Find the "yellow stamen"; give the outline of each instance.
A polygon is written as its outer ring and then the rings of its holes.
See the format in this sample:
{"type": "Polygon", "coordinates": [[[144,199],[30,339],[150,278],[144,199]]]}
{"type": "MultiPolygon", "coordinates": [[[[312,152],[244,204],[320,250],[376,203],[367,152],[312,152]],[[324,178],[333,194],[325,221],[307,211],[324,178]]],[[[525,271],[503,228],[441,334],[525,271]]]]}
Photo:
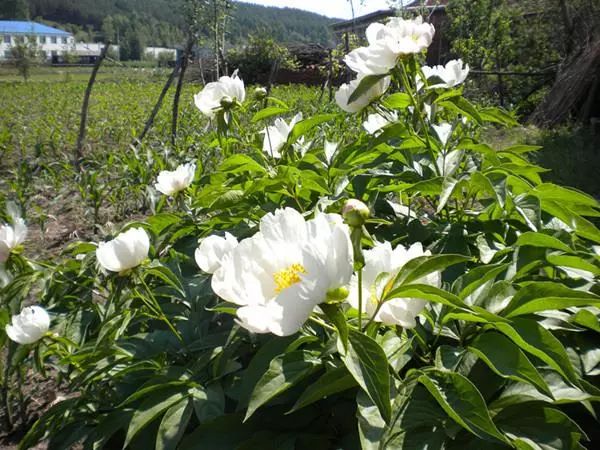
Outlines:
{"type": "Polygon", "coordinates": [[[300,274],[307,274],[306,269],[300,264],[295,263],[291,265],[285,269],[275,273],[273,276],[276,286],[275,290],[277,294],[283,290],[290,287],[295,284],[299,283],[301,280],[300,274]]]}

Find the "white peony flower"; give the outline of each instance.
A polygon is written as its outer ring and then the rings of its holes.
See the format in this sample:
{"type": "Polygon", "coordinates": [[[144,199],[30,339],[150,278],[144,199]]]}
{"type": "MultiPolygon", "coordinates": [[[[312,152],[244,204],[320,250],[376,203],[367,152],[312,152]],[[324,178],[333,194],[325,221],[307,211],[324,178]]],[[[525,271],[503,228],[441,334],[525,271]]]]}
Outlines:
{"type": "Polygon", "coordinates": [[[442,83],[434,84],[428,88],[451,88],[462,84],[466,79],[470,70],[468,64],[464,65],[462,59],[449,61],[444,67],[440,65],[432,67],[426,66],[422,67],[423,74],[428,79],[436,77],[442,80],[442,83]]]}
{"type": "Polygon", "coordinates": [[[212,287],[215,293],[224,300],[239,305],[237,315],[241,325],[252,332],[261,333],[271,333],[281,336],[290,335],[298,331],[309,317],[315,307],[326,299],[328,291],[342,288],[349,283],[352,272],[353,255],[348,228],[338,214],[320,214],[307,222],[299,212],[286,207],[263,217],[260,224],[260,231],[253,236],[240,242],[223,261],[213,276],[212,287]]]}
{"type": "Polygon", "coordinates": [[[288,140],[289,135],[296,124],[303,119],[302,113],[297,113],[291,120],[289,124],[280,118],[277,118],[272,126],[269,126],[262,131],[264,135],[263,146],[263,151],[275,158],[281,158],[281,154],[280,151],[288,140]]]}
{"type": "Polygon", "coordinates": [[[122,272],[135,267],[139,265],[148,255],[150,244],[148,235],[143,228],[131,228],[125,232],[121,233],[111,241],[99,243],[96,253],[97,260],[102,267],[107,270],[113,272],[122,272]]]}
{"type": "Polygon", "coordinates": [[[389,119],[378,113],[368,115],[367,120],[363,122],[363,127],[369,134],[373,135],[377,134],[380,130],[391,123],[398,121],[398,115],[395,111],[389,112],[389,119]]]}
{"type": "Polygon", "coordinates": [[[27,233],[27,226],[22,218],[16,218],[13,225],[4,224],[0,226],[0,263],[4,262],[8,259],[10,252],[18,246],[25,240],[27,233]]]}
{"type": "Polygon", "coordinates": [[[207,273],[212,274],[219,268],[225,259],[238,244],[236,237],[227,232],[226,232],[224,237],[213,235],[207,237],[201,241],[200,245],[195,252],[195,259],[200,269],[207,273]]]}
{"type": "Polygon", "coordinates": [[[166,195],[173,195],[189,187],[192,182],[195,175],[196,165],[192,163],[181,165],[179,165],[175,171],[161,171],[157,178],[157,183],[155,184],[155,188],[162,193],[166,195]]]}
{"type": "MultiPolygon", "coordinates": [[[[430,251],[423,251],[422,243],[416,243],[407,249],[401,245],[392,250],[391,244],[388,242],[378,243],[373,249],[364,251],[365,263],[363,270],[363,283],[362,288],[363,310],[370,318],[374,315],[386,285],[393,279],[407,262],[417,257],[430,255],[430,251]]],[[[375,316],[376,321],[389,325],[399,325],[405,328],[412,328],[416,326],[415,319],[424,308],[426,304],[424,300],[412,298],[394,298],[384,303],[375,316]]],[[[354,274],[350,286],[350,293],[348,299],[353,308],[358,309],[358,278],[354,274]]],[[[437,287],[441,285],[440,275],[436,272],[416,281],[415,283],[432,285],[437,287]]]]}
{"type": "Polygon", "coordinates": [[[6,333],[10,339],[19,344],[30,344],[39,340],[48,331],[50,324],[50,318],[47,312],[42,307],[36,306],[24,307],[20,314],[12,316],[11,324],[7,324],[5,328],[6,333]]]}
{"type": "Polygon", "coordinates": [[[231,77],[227,76],[221,77],[218,81],[209,83],[205,86],[203,90],[194,96],[195,105],[203,114],[209,117],[214,117],[216,110],[222,107],[221,102],[224,98],[230,101],[236,100],[241,103],[245,100],[245,91],[244,82],[238,76],[238,70],[235,70],[231,77]]]}
{"type": "Polygon", "coordinates": [[[350,98],[359,85],[363,77],[360,76],[348,84],[343,84],[335,94],[335,98],[338,105],[341,109],[349,113],[356,113],[362,110],[370,104],[375,99],[381,96],[388,88],[391,81],[390,77],[384,77],[376,83],[357,99],[353,102],[349,103],[350,98]]]}
{"type": "Polygon", "coordinates": [[[398,58],[402,55],[419,53],[427,49],[431,44],[435,31],[434,26],[428,23],[423,23],[422,17],[411,20],[406,20],[399,18],[391,18],[387,24],[373,23],[366,29],[366,35],[369,45],[352,51],[344,59],[349,68],[361,75],[386,74],[396,65],[398,58]]]}

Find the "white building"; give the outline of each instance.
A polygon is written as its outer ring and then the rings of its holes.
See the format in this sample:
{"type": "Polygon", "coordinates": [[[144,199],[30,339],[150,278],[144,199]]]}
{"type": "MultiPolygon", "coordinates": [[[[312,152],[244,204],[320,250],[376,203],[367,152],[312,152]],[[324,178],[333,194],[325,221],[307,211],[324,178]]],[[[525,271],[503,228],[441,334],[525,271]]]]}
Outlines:
{"type": "Polygon", "coordinates": [[[151,57],[157,60],[161,54],[169,55],[169,58],[175,62],[177,55],[177,51],[176,49],[161,47],[146,47],[145,54],[147,57],[151,57]]]}
{"type": "Polygon", "coordinates": [[[34,22],[24,21],[0,21],[0,60],[11,59],[11,47],[23,39],[26,40],[34,38],[43,57],[47,60],[59,57],[67,53],[71,52],[75,43],[73,35],[65,31],[34,22]]]}

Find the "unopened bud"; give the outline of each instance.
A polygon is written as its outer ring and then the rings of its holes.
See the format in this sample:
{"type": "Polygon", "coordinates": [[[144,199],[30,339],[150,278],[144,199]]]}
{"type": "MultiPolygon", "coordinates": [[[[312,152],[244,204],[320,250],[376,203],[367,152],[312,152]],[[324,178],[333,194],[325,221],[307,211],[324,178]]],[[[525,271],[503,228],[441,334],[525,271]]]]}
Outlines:
{"type": "Polygon", "coordinates": [[[328,290],[326,296],[326,303],[341,303],[347,298],[349,294],[349,290],[345,287],[339,287],[339,288],[328,290]]]}
{"type": "Polygon", "coordinates": [[[233,99],[229,96],[223,96],[220,101],[220,105],[225,109],[231,108],[232,107],[234,103],[234,99],[233,99]]]}
{"type": "Polygon", "coordinates": [[[355,199],[347,200],[342,209],[342,215],[349,226],[354,227],[358,227],[362,226],[369,217],[370,213],[368,206],[359,200],[355,199]]]}
{"type": "Polygon", "coordinates": [[[259,100],[260,100],[264,99],[267,95],[267,89],[263,87],[257,87],[254,92],[255,97],[259,100]]]}

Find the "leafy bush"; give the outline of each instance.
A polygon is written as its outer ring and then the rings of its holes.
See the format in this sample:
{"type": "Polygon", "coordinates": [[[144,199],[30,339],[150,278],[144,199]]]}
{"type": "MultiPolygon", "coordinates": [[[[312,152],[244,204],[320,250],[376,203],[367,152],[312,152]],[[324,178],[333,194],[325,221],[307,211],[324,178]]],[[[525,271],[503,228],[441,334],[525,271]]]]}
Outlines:
{"type": "MultiPolygon", "coordinates": [[[[7,376],[29,358],[39,372],[51,368],[73,394],[55,404],[29,431],[21,445],[25,449],[47,437],[52,449],[70,448],[78,441],[86,448],[336,449],[481,448],[581,448],[593,423],[600,360],[597,353],[600,232],[588,218],[597,217],[600,206],[594,198],[576,190],[541,181],[542,170],[525,157],[538,148],[524,145],[495,149],[480,140],[482,125],[513,126],[517,122],[502,109],[476,106],[463,97],[461,84],[469,71],[458,63],[454,70],[423,68],[419,63],[433,33],[428,24],[396,20],[381,29],[395,38],[359,49],[346,61],[368,70],[335,94],[339,107],[356,113],[323,112],[303,118],[282,99],[248,97],[236,76],[207,85],[195,101],[210,120],[211,130],[202,134],[206,147],[197,150],[195,167],[177,154],[161,152],[129,155],[131,190],[152,184],[159,168],[177,167],[160,173],[154,187],[164,193],[158,213],[125,225],[122,232],[107,228],[108,243],[73,242],[58,262],[42,264],[27,260],[16,245],[7,245],[6,283],[1,293],[7,307],[0,320],[8,324],[8,312],[17,313],[31,293],[51,312],[51,330],[36,344],[7,343],[11,361],[7,376]]],[[[12,327],[24,328],[24,319],[12,319],[12,327]]],[[[36,321],[36,336],[46,327],[36,321]]],[[[97,171],[115,170],[107,163],[97,171]]]]}
{"type": "Polygon", "coordinates": [[[248,39],[248,43],[242,47],[233,49],[229,51],[227,57],[228,63],[231,68],[238,69],[246,81],[250,83],[265,83],[268,79],[273,66],[277,61],[280,68],[294,69],[297,64],[286,48],[278,44],[272,38],[259,35],[251,35],[248,39]]]}

